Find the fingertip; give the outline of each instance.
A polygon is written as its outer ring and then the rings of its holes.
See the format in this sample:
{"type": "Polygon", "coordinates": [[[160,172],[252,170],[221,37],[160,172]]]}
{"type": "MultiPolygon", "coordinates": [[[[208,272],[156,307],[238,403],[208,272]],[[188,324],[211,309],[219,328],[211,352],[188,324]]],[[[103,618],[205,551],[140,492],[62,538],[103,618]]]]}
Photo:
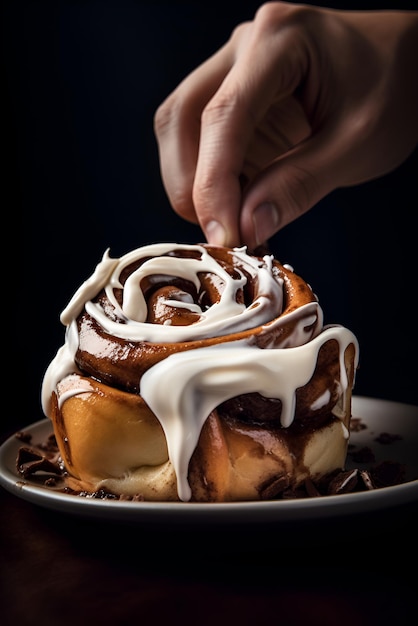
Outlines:
{"type": "Polygon", "coordinates": [[[302,152],[294,150],[292,158],[284,157],[274,162],[257,176],[245,190],[240,217],[240,226],[242,238],[247,245],[259,246],[288,224],[295,220],[311,208],[325,193],[327,189],[318,173],[318,168],[310,165],[311,161],[306,158],[302,161],[300,157],[302,152]]]}
{"type": "Polygon", "coordinates": [[[256,247],[261,245],[277,232],[280,222],[278,209],[275,203],[271,202],[263,202],[255,208],[252,214],[252,223],[255,243],[256,247]]]}
{"type": "Polygon", "coordinates": [[[280,214],[277,204],[273,201],[259,199],[259,202],[249,208],[248,199],[244,204],[241,212],[240,223],[240,228],[242,241],[250,249],[255,249],[265,244],[280,228],[280,214]]]}
{"type": "Polygon", "coordinates": [[[242,245],[239,229],[239,218],[241,202],[241,191],[237,176],[233,175],[227,176],[223,174],[213,175],[208,179],[208,168],[203,183],[196,177],[193,196],[195,210],[200,224],[209,244],[233,247],[242,245]]]}
{"type": "Polygon", "coordinates": [[[219,221],[215,220],[210,220],[204,229],[208,244],[223,246],[227,245],[227,234],[225,229],[223,225],[219,221]]]}

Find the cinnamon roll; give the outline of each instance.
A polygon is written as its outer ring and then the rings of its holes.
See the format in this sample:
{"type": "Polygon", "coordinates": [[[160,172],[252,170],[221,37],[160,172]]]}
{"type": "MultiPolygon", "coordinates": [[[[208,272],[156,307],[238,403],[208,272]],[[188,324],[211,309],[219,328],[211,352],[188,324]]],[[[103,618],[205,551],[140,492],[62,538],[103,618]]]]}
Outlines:
{"type": "Polygon", "coordinates": [[[42,388],[43,412],[51,418],[70,489],[95,492],[101,489],[122,496],[140,496],[143,500],[213,502],[273,499],[305,482],[344,468],[348,445],[352,393],[358,361],[358,344],[355,335],[340,325],[324,325],[321,307],[311,287],[287,265],[283,265],[271,255],[253,256],[244,248],[227,248],[202,244],[163,243],[141,247],[119,258],[111,258],[107,250],[91,277],[82,284],[60,316],[66,328],[65,342],[45,372],[42,388]]]}

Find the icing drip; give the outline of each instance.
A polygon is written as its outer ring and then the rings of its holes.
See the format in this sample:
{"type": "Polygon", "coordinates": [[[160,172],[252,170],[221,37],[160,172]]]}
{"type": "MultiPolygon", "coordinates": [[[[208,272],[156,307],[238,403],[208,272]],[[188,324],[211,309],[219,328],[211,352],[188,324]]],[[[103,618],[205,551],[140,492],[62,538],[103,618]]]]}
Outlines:
{"type": "Polygon", "coordinates": [[[296,399],[296,389],[308,383],[314,373],[319,350],[326,340],[337,339],[340,349],[341,392],[345,392],[348,384],[344,362],[344,351],[354,340],[352,332],[340,327],[330,327],[308,344],[283,350],[263,350],[244,342],[225,343],[172,355],[148,370],[143,376],[141,382],[141,395],[158,418],[166,435],[170,459],[176,472],[180,500],[189,500],[191,495],[187,479],[189,461],[197,444],[202,427],[209,413],[223,402],[243,393],[257,392],[266,397],[280,399],[282,403],[281,424],[285,429],[293,422],[296,399]],[[170,393],[164,393],[162,389],[170,389],[170,393]]]}
{"type": "MultiPolygon", "coordinates": [[[[322,328],[322,312],[317,301],[309,302],[283,315],[284,297],[284,280],[270,255],[260,259],[247,254],[245,248],[232,250],[236,262],[231,272],[202,245],[157,244],[140,248],[118,259],[110,259],[107,250],[92,276],[79,288],[61,315],[61,321],[67,328],[65,341],[46,371],[42,387],[42,406],[46,415],[51,416],[51,397],[59,382],[79,371],[75,361],[79,343],[77,318],[84,309],[107,334],[131,342],[172,343],[193,341],[225,336],[261,326],[257,339],[252,336],[180,351],[164,358],[145,371],[140,381],[140,394],[159,420],[166,435],[169,457],[176,473],[179,498],[188,501],[191,495],[187,479],[189,462],[197,443],[204,423],[211,411],[224,401],[245,393],[257,392],[266,397],[280,399],[282,403],[281,424],[284,428],[290,426],[294,418],[296,390],[309,382],[315,370],[319,351],[326,341],[333,339],[339,344],[340,364],[340,388],[343,395],[348,386],[344,357],[346,348],[352,343],[356,350],[355,368],[358,362],[358,345],[355,336],[341,325],[322,328]],[[213,302],[193,297],[183,291],[171,292],[171,297],[161,296],[163,307],[193,313],[196,321],[187,325],[177,325],[168,320],[158,323],[147,323],[149,312],[142,285],[169,281],[174,277],[189,282],[198,294],[201,287],[201,275],[216,276],[217,296],[213,302]],[[254,292],[250,303],[245,303],[241,295],[249,280],[253,282],[254,292]],[[99,301],[92,301],[104,288],[107,299],[106,309],[99,301]],[[124,281],[122,273],[134,263],[139,264],[124,281]],[[292,329],[281,338],[280,329],[290,324],[292,329]]],[[[81,381],[79,386],[70,385],[59,397],[59,407],[69,396],[89,392],[89,385],[81,381]]],[[[108,348],[105,339],[96,336],[95,352],[103,356],[108,348]]],[[[328,400],[324,396],[313,399],[313,404],[319,406],[328,400]]]]}

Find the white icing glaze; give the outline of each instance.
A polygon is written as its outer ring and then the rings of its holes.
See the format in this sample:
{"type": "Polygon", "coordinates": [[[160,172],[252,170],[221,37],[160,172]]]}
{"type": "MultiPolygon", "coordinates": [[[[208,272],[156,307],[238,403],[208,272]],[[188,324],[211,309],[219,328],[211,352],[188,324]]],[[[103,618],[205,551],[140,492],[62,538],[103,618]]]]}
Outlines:
{"type": "Polygon", "coordinates": [[[243,393],[258,392],[265,397],[281,399],[282,404],[281,425],[286,428],[293,422],[296,399],[296,389],[308,383],[314,372],[320,347],[328,340],[336,338],[340,347],[341,392],[345,392],[348,385],[344,360],[344,353],[349,344],[355,341],[351,332],[344,328],[334,326],[329,328],[307,344],[293,348],[274,350],[261,349],[244,341],[230,342],[174,354],[168,357],[148,370],[141,379],[141,395],[158,418],[166,435],[170,459],[176,472],[179,497],[183,500],[189,501],[191,494],[187,479],[189,461],[197,444],[202,427],[211,411],[224,401],[243,393]],[[169,389],[171,393],[165,393],[162,389],[169,389]]]}
{"type": "MultiPolygon", "coordinates": [[[[236,254],[253,279],[258,279],[257,295],[249,308],[236,301],[236,294],[248,281],[243,274],[234,279],[202,246],[194,245],[156,244],[143,247],[126,255],[119,260],[110,260],[107,251],[91,278],[81,286],[61,315],[62,324],[67,325],[81,312],[84,305],[87,311],[108,334],[127,340],[158,342],[182,342],[229,334],[264,324],[280,314],[283,302],[282,280],[272,268],[271,258],[266,256],[262,265],[257,259],[246,254],[243,249],[236,249],[236,254]],[[224,282],[224,289],[220,300],[204,311],[195,304],[188,309],[200,313],[200,320],[193,325],[179,326],[146,323],[147,307],[140,284],[144,277],[178,276],[199,285],[198,272],[212,272],[224,282]],[[113,292],[114,288],[122,288],[119,278],[122,270],[135,261],[151,256],[129,276],[123,288],[123,304],[120,308],[113,292]],[[112,321],[105,313],[99,304],[90,301],[104,286],[109,300],[114,307],[118,322],[112,321]],[[177,258],[165,255],[174,249],[180,249],[201,253],[201,259],[177,258]]],[[[179,303],[185,308],[186,303],[179,303]]]]}
{"type": "MultiPolygon", "coordinates": [[[[191,494],[187,479],[188,466],[206,418],[214,408],[226,400],[244,393],[257,392],[266,397],[277,398],[282,402],[281,425],[286,428],[293,422],[296,389],[308,383],[315,369],[319,350],[327,340],[336,339],[340,350],[340,389],[342,394],[347,390],[348,383],[344,361],[344,353],[349,344],[354,344],[356,351],[355,368],[358,362],[358,344],[354,334],[341,326],[329,326],[322,329],[322,312],[317,302],[310,303],[280,318],[283,304],[283,281],[268,255],[262,261],[246,254],[245,248],[234,250],[245,270],[257,283],[255,298],[249,307],[236,302],[236,294],[245,284],[247,277],[235,267],[239,277],[233,278],[202,246],[173,244],[155,244],[138,249],[118,259],[110,259],[107,251],[91,277],[77,291],[61,315],[61,322],[67,326],[66,340],[46,371],[42,388],[42,406],[46,415],[51,416],[51,396],[60,381],[79,371],[74,361],[78,345],[77,317],[84,308],[110,334],[132,341],[169,342],[187,341],[223,335],[265,325],[269,330],[293,319],[297,321],[294,331],[281,344],[276,342],[261,349],[248,340],[232,341],[172,354],[149,369],[141,379],[140,394],[159,420],[166,434],[169,456],[176,473],[180,499],[188,501],[191,494]],[[198,272],[211,272],[221,279],[223,286],[220,301],[204,310],[186,296],[178,300],[166,300],[164,305],[180,307],[199,314],[199,321],[187,326],[147,323],[147,304],[139,284],[144,277],[178,276],[199,285],[198,272]],[[142,257],[150,258],[128,277],[123,288],[123,306],[119,306],[112,289],[122,287],[119,279],[122,270],[142,257]],[[117,321],[110,319],[100,305],[90,301],[103,287],[115,310],[117,321]],[[179,258],[166,255],[176,248],[200,253],[200,258],[179,258]],[[313,324],[316,331],[308,330],[313,324]]],[[[73,386],[59,396],[60,407],[69,396],[88,391],[88,385],[81,383],[79,387],[73,386]]],[[[313,400],[313,407],[322,406],[328,399],[323,396],[313,400]]],[[[98,339],[98,353],[106,352],[106,342],[98,339]]]]}

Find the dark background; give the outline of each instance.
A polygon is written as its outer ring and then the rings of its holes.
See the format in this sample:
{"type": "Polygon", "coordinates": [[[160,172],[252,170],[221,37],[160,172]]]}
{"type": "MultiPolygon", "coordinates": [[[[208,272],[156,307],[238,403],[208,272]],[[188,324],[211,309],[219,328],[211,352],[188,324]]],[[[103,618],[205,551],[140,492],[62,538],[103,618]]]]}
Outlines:
{"type": "MultiPolygon", "coordinates": [[[[158,105],[188,72],[225,42],[236,24],[252,17],[260,2],[227,3],[107,1],[26,2],[20,0],[3,2],[3,65],[5,154],[2,240],[9,256],[4,268],[3,334],[6,347],[6,384],[14,380],[15,396],[9,412],[2,420],[1,431],[19,428],[41,419],[40,388],[44,371],[65,337],[58,316],[80,283],[89,276],[107,247],[115,257],[143,244],[161,241],[198,242],[204,240],[199,228],[180,220],[170,208],[160,178],[156,143],[153,132],[153,115],[158,105]]],[[[359,337],[361,355],[355,393],[418,405],[417,367],[416,363],[418,326],[415,301],[417,289],[417,242],[414,216],[417,210],[417,151],[396,170],[378,180],[332,193],[306,215],[284,229],[271,240],[272,251],[312,285],[325,312],[325,323],[343,323],[359,337]]],[[[340,3],[343,8],[390,8],[390,3],[340,3]]],[[[392,2],[392,8],[402,8],[402,3],[392,2]]]]}
{"type": "MultiPolygon", "coordinates": [[[[189,71],[225,42],[236,23],[252,16],[259,3],[246,1],[237,3],[98,1],[46,2],[11,0],[2,4],[2,75],[3,133],[2,238],[8,261],[3,261],[3,386],[8,402],[0,420],[0,442],[9,432],[42,418],[39,396],[43,373],[65,336],[58,316],[79,284],[90,275],[107,246],[115,256],[148,242],[171,240],[195,242],[201,240],[201,231],[177,218],[169,206],[160,179],[152,121],[155,108],[189,71]]],[[[0,604],[2,625],[47,626],[99,623],[103,626],[168,623],[203,626],[217,624],[311,626],[409,626],[416,604],[416,582],[405,562],[416,562],[417,505],[400,505],[362,514],[303,520],[299,523],[250,524],[243,514],[242,524],[227,526],[177,527],[164,517],[159,525],[111,523],[101,519],[79,518],[39,507],[0,488],[0,604]]],[[[361,347],[361,367],[357,376],[356,393],[418,405],[417,364],[416,265],[417,151],[399,169],[377,181],[333,193],[303,217],[277,235],[271,243],[273,251],[313,285],[325,311],[326,321],[343,323],[357,334],[361,347]]],[[[371,3],[357,2],[359,8],[374,7],[371,3]]],[[[338,4],[355,9],[354,2],[338,4]]]]}

